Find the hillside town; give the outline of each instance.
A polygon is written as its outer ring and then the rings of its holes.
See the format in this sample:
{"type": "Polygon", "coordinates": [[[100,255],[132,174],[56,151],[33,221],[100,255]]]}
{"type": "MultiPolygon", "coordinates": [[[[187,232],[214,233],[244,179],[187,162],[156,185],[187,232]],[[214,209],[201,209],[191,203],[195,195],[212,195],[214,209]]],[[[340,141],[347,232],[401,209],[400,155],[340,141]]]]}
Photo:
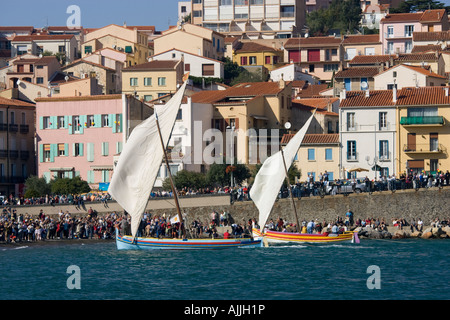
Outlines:
{"type": "Polygon", "coordinates": [[[55,179],[80,177],[92,190],[106,191],[123,148],[132,130],[164,105],[183,83],[183,75],[190,73],[187,88],[169,143],[170,161],[169,169],[163,162],[154,187],[161,190],[169,171],[175,176],[180,170],[205,174],[214,162],[238,163],[254,168],[286,144],[315,111],[315,116],[294,162],[299,174],[295,181],[319,181],[326,173],[327,180],[364,179],[375,180],[419,174],[436,175],[450,170],[450,102],[449,91],[450,61],[450,25],[447,9],[430,9],[406,13],[389,13],[395,1],[361,1],[358,32],[331,32],[321,35],[309,34],[305,14],[327,7],[332,1],[308,0],[194,0],[178,2],[178,23],[165,30],[157,30],[153,25],[107,25],[100,28],[57,26],[41,28],[30,26],[0,26],[0,196],[23,197],[26,179],[32,176],[43,178],[48,182],[55,179]]]}

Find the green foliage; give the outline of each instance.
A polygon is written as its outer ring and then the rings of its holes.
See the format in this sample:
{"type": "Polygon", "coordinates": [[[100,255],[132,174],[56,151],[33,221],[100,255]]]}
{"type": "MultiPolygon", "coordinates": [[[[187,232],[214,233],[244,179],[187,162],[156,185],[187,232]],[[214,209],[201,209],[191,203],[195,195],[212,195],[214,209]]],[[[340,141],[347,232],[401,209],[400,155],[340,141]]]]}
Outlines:
{"type": "Polygon", "coordinates": [[[203,84],[203,81],[206,87],[212,83],[223,83],[224,80],[220,78],[202,77],[189,76],[189,79],[191,79],[195,85],[199,86],[203,84]]]}
{"type": "Polygon", "coordinates": [[[251,177],[250,171],[246,165],[242,164],[234,164],[232,167],[224,162],[223,164],[219,164],[215,163],[211,165],[207,173],[207,182],[212,186],[216,185],[225,186],[229,186],[231,182],[231,169],[233,172],[233,177],[236,184],[240,185],[244,181],[251,177]]]}
{"type": "Polygon", "coordinates": [[[419,11],[424,11],[430,9],[441,9],[446,8],[448,11],[450,7],[446,7],[444,3],[434,0],[405,0],[407,1],[402,1],[397,8],[390,8],[389,12],[392,13],[407,13],[419,11]]]}
{"type": "MultiPolygon", "coordinates": [[[[204,188],[208,186],[205,175],[201,173],[193,172],[185,170],[180,170],[177,174],[173,176],[174,183],[176,188],[180,190],[186,187],[189,188],[193,188],[197,189],[204,188]]],[[[166,178],[163,183],[163,190],[171,190],[170,178],[166,178]]]]}
{"type": "Polygon", "coordinates": [[[226,57],[227,58],[222,58],[221,61],[224,62],[224,83],[228,85],[229,85],[234,78],[238,77],[241,72],[243,72],[244,69],[240,67],[237,63],[232,61],[230,58],[226,57]]]}
{"type": "Polygon", "coordinates": [[[27,197],[37,197],[46,195],[51,193],[51,189],[45,178],[40,178],[36,176],[30,176],[25,182],[26,191],[24,196],[27,197]]]}
{"type": "Polygon", "coordinates": [[[241,73],[229,83],[231,84],[229,85],[233,86],[240,83],[255,82],[261,82],[265,81],[260,71],[251,72],[245,69],[243,69],[241,73]]]}
{"type": "Polygon", "coordinates": [[[359,0],[334,0],[327,9],[322,8],[307,14],[306,23],[311,34],[315,36],[327,35],[330,30],[337,29],[342,33],[346,33],[348,32],[352,33],[359,28],[361,9],[359,0]]]}
{"type": "Polygon", "coordinates": [[[51,190],[52,194],[75,194],[86,193],[91,190],[88,183],[79,177],[79,176],[71,179],[69,178],[58,178],[50,182],[51,190]]]}

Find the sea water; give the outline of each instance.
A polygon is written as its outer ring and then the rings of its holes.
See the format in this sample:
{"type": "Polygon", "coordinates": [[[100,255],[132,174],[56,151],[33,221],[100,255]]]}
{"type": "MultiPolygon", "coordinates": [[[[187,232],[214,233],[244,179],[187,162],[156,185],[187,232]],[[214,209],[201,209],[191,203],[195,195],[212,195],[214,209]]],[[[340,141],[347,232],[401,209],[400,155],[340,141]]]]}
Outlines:
{"type": "Polygon", "coordinates": [[[415,299],[422,300],[450,299],[450,287],[448,279],[450,240],[430,240],[408,239],[404,240],[363,240],[358,244],[347,243],[323,245],[278,245],[266,248],[240,248],[199,251],[117,251],[114,242],[79,243],[75,240],[69,244],[5,246],[0,248],[0,299],[43,300],[257,300],[407,300],[415,299]],[[71,285],[76,282],[78,287],[71,285]]]}

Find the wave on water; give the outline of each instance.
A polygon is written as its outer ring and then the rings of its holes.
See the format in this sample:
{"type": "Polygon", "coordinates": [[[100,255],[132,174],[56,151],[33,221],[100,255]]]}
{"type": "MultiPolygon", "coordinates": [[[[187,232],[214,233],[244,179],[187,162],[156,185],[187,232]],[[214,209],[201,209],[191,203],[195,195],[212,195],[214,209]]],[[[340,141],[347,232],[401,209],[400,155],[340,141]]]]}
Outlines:
{"type": "Polygon", "coordinates": [[[19,247],[3,248],[2,251],[12,250],[16,250],[25,249],[29,247],[30,246],[19,246],[19,247]]]}

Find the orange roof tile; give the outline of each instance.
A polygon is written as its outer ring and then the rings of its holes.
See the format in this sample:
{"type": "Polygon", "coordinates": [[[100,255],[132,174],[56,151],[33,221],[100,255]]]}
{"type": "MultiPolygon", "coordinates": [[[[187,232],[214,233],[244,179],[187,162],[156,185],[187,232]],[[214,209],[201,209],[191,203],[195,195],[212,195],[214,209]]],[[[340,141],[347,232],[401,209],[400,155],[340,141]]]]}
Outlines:
{"type": "Polygon", "coordinates": [[[351,67],[340,71],[335,74],[335,78],[353,78],[368,77],[372,77],[378,74],[380,71],[378,67],[351,67]]]}
{"type": "Polygon", "coordinates": [[[319,37],[297,38],[291,38],[287,41],[286,42],[284,46],[286,49],[293,48],[299,49],[299,46],[304,47],[314,47],[321,46],[319,47],[330,46],[334,46],[336,47],[340,45],[342,41],[341,38],[337,38],[333,36],[328,36],[324,37],[319,37]]]}
{"type": "Polygon", "coordinates": [[[69,40],[71,39],[75,36],[73,35],[58,34],[52,35],[38,35],[32,34],[34,35],[16,36],[10,41],[15,42],[22,42],[35,41],[44,40],[42,41],[49,40],[69,40]]]}
{"type": "Polygon", "coordinates": [[[8,106],[27,107],[35,107],[35,105],[30,103],[19,100],[14,99],[10,99],[2,97],[0,97],[0,105],[4,106],[8,106]]]}
{"type": "MultiPolygon", "coordinates": [[[[309,144],[339,144],[339,134],[306,134],[302,142],[302,145],[309,144]]],[[[286,144],[293,138],[295,134],[284,134],[282,138],[281,143],[282,145],[286,144]]]]}
{"type": "Polygon", "coordinates": [[[341,101],[339,106],[340,108],[351,107],[388,106],[394,106],[392,90],[370,90],[369,93],[369,97],[366,97],[366,91],[346,91],[346,98],[341,101]]]}
{"type": "Polygon", "coordinates": [[[419,13],[401,13],[389,14],[380,20],[380,23],[386,23],[405,22],[411,22],[416,21],[414,22],[419,22],[421,18],[423,13],[421,12],[417,12],[419,13]]]}
{"type": "Polygon", "coordinates": [[[379,34],[371,34],[369,35],[348,35],[344,37],[343,44],[357,44],[376,43],[381,43],[380,40],[379,34]]]}
{"type": "Polygon", "coordinates": [[[348,63],[351,64],[378,64],[385,63],[389,61],[391,57],[397,57],[393,55],[357,55],[348,63]]]}
{"type": "Polygon", "coordinates": [[[397,61],[435,61],[438,59],[437,53],[425,53],[421,52],[423,53],[410,53],[398,54],[396,58],[394,59],[397,61]]]}
{"type": "Polygon", "coordinates": [[[175,69],[176,65],[180,62],[179,61],[173,60],[154,60],[149,62],[136,65],[123,69],[123,71],[130,71],[149,70],[160,70],[175,69]]]}
{"type": "Polygon", "coordinates": [[[237,52],[235,53],[252,52],[283,52],[274,48],[253,42],[240,42],[236,47],[235,51],[237,52]]]}
{"type": "Polygon", "coordinates": [[[450,31],[438,31],[434,32],[413,32],[413,41],[446,41],[450,40],[450,31]]]}
{"type": "Polygon", "coordinates": [[[314,96],[318,96],[320,93],[322,91],[328,88],[328,85],[326,84],[321,84],[313,85],[309,84],[305,89],[301,90],[298,94],[299,97],[304,98],[309,98],[314,96]]]}
{"type": "Polygon", "coordinates": [[[450,105],[450,93],[447,97],[444,90],[449,90],[449,87],[434,86],[436,87],[405,88],[398,91],[397,100],[397,105],[407,106],[420,105],[450,105]]]}
{"type": "Polygon", "coordinates": [[[434,9],[430,10],[426,10],[425,13],[424,11],[420,19],[421,24],[422,23],[429,22],[440,22],[446,14],[446,10],[444,9],[434,9]]]}

